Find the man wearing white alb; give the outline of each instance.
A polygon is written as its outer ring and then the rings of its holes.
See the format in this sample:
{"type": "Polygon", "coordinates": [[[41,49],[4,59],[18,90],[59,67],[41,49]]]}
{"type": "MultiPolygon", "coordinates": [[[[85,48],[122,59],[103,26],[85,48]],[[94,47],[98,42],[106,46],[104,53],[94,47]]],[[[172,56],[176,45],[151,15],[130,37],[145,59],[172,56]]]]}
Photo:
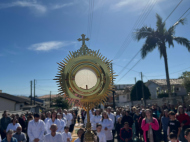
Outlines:
{"type": "Polygon", "coordinates": [[[67,126],[70,127],[71,123],[72,118],[73,120],[72,114],[68,113],[66,109],[64,109],[63,118],[64,116],[67,120],[67,126]]]}
{"type": "Polygon", "coordinates": [[[28,129],[27,133],[29,138],[29,142],[43,142],[44,140],[44,138],[45,124],[41,119],[40,121],[40,117],[39,114],[34,114],[34,120],[31,120],[28,125],[28,129]]]}
{"type": "Polygon", "coordinates": [[[57,132],[61,132],[61,128],[60,130],[61,126],[61,124],[59,120],[57,118],[57,112],[56,111],[52,112],[52,114],[51,119],[47,122],[46,126],[47,134],[51,133],[51,132],[50,128],[52,124],[56,124],[58,128],[57,127],[57,132]]]}
{"type": "Polygon", "coordinates": [[[44,142],[62,142],[62,137],[61,133],[56,132],[57,130],[57,125],[56,124],[52,124],[50,128],[51,129],[51,133],[46,135],[45,134],[44,142]]]}
{"type": "Polygon", "coordinates": [[[113,125],[112,131],[113,139],[115,135],[115,116],[112,112],[111,114],[111,107],[109,107],[107,108],[108,116],[112,121],[113,125]]]}

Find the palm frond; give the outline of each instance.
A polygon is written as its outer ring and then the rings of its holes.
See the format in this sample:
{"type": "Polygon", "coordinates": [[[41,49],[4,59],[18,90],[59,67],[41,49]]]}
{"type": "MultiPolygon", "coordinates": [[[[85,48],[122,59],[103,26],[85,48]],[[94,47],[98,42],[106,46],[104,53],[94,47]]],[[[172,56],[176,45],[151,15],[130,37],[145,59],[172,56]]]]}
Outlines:
{"type": "Polygon", "coordinates": [[[158,44],[158,49],[160,54],[160,58],[162,58],[164,55],[164,53],[166,50],[165,42],[163,45],[163,43],[159,43],[161,44],[158,44]]]}
{"type": "Polygon", "coordinates": [[[184,25],[185,24],[185,20],[187,19],[181,19],[178,21],[168,29],[168,32],[172,35],[176,34],[175,33],[175,30],[176,26],[180,24],[184,25]]]}
{"type": "Polygon", "coordinates": [[[166,32],[165,26],[165,22],[163,22],[161,17],[157,14],[156,15],[157,20],[156,27],[157,25],[157,30],[161,35],[164,34],[165,30],[166,32]]]}
{"type": "Polygon", "coordinates": [[[148,53],[153,51],[156,47],[157,43],[157,39],[154,37],[151,36],[147,37],[147,38],[144,45],[143,46],[141,50],[141,55],[143,59],[147,56],[148,53]]]}
{"type": "Polygon", "coordinates": [[[167,32],[165,36],[166,43],[167,41],[170,48],[170,46],[174,47],[173,40],[173,35],[172,34],[167,32]]]}
{"type": "Polygon", "coordinates": [[[190,53],[190,42],[187,38],[181,37],[174,37],[173,39],[179,44],[183,45],[183,46],[187,47],[187,48],[190,53]]]}
{"type": "Polygon", "coordinates": [[[135,38],[139,41],[139,40],[147,37],[153,33],[154,31],[155,30],[149,27],[144,26],[144,27],[141,28],[136,30],[135,34],[135,38]]]}

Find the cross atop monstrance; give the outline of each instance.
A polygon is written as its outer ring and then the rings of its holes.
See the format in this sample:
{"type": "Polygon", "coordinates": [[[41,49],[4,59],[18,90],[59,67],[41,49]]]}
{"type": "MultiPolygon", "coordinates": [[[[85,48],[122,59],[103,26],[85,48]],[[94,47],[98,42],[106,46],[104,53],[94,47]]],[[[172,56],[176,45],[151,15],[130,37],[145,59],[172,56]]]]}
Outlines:
{"type": "Polygon", "coordinates": [[[85,35],[84,34],[80,35],[82,36],[82,40],[81,38],[77,39],[78,41],[82,41],[82,46],[86,45],[85,44],[85,41],[89,41],[89,38],[85,38],[85,35]]]}

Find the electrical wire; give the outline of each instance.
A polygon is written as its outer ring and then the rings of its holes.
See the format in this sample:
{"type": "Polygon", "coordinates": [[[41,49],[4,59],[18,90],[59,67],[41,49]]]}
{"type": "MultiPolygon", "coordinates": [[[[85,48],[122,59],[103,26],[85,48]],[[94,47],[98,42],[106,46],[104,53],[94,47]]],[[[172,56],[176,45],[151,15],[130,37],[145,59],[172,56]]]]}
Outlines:
{"type": "Polygon", "coordinates": [[[140,61],[139,59],[137,63],[136,61],[136,64],[129,70],[127,70],[129,71],[125,73],[117,82],[118,82],[122,79],[135,67],[142,59],[140,59],[140,61]]]}
{"type": "Polygon", "coordinates": [[[119,50],[114,57],[113,60],[119,57],[121,57],[121,56],[125,51],[128,46],[132,40],[132,36],[131,33],[133,33],[134,29],[138,28],[141,24],[142,25],[150,13],[154,6],[156,2],[156,0],[155,0],[148,2],[148,3],[138,18],[135,23],[132,29],[131,30],[128,34],[125,40],[121,46],[119,50]]]}
{"type": "MultiPolygon", "coordinates": [[[[172,74],[178,73],[185,70],[190,68],[190,67],[183,69],[172,73],[168,73],[171,75],[172,74]]],[[[166,76],[164,75],[159,75],[153,76],[149,76],[145,75],[148,77],[157,77],[166,76]]]]}
{"type": "Polygon", "coordinates": [[[168,16],[165,20],[164,22],[166,22],[166,21],[173,13],[181,3],[183,0],[181,0],[177,5],[168,16]]]}
{"type": "MultiPolygon", "coordinates": [[[[178,20],[179,21],[190,9],[189,7],[182,15],[178,20]]],[[[185,18],[187,16],[186,14],[185,18]]]]}

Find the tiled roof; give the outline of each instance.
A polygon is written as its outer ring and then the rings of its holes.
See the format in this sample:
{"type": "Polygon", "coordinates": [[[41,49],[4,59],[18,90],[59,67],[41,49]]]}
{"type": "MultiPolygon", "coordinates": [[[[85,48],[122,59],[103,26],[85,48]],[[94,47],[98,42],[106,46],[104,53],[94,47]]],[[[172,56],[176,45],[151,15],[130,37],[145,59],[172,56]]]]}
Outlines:
{"type": "MultiPolygon", "coordinates": [[[[45,96],[40,96],[37,98],[42,99],[50,98],[50,95],[43,95],[45,96]]],[[[51,95],[51,98],[55,98],[59,96],[56,94],[53,95],[51,95]]]]}
{"type": "MultiPolygon", "coordinates": [[[[155,79],[153,80],[147,80],[153,82],[156,84],[161,85],[167,85],[167,83],[166,79],[155,79]]],[[[179,85],[183,84],[183,79],[170,79],[170,84],[173,85],[179,85]]]]}
{"type": "Polygon", "coordinates": [[[17,102],[21,103],[28,102],[28,100],[17,96],[12,95],[5,93],[0,93],[0,97],[6,99],[17,102]]]}

